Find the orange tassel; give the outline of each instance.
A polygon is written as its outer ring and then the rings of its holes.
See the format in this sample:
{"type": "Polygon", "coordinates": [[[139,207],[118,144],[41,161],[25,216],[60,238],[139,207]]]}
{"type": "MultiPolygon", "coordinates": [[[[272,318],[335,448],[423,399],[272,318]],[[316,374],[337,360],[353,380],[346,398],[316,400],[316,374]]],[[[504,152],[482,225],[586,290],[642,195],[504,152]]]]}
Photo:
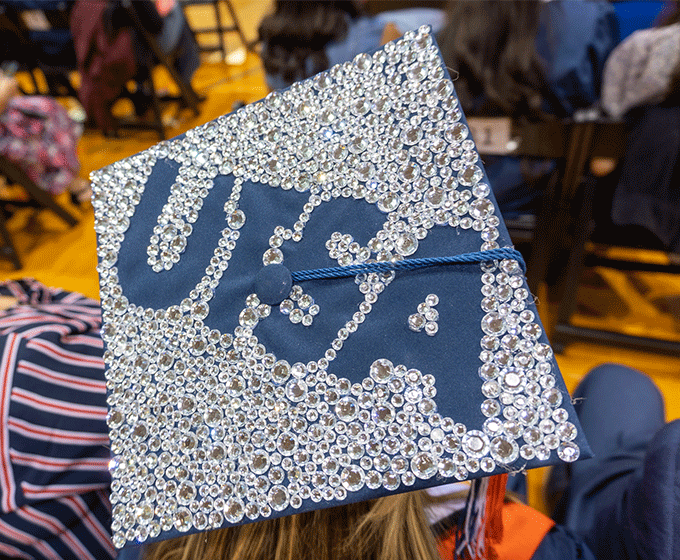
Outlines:
{"type": "Polygon", "coordinates": [[[490,477],[487,493],[485,508],[485,544],[491,558],[493,555],[493,543],[500,543],[503,537],[503,520],[502,513],[506,489],[508,474],[501,474],[490,477]]]}

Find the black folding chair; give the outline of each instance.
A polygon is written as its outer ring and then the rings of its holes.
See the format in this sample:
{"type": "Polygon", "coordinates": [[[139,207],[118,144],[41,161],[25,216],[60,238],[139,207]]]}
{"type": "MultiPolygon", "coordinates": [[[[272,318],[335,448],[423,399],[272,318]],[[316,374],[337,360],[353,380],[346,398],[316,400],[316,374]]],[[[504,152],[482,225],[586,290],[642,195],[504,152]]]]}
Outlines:
{"type": "Polygon", "coordinates": [[[125,0],[121,3],[126,10],[132,23],[139,36],[149,47],[158,63],[165,68],[178,88],[180,94],[159,96],[153,80],[153,65],[141,65],[138,77],[139,82],[151,96],[151,107],[154,119],[150,122],[139,118],[127,119],[117,119],[117,128],[151,129],[157,132],[161,140],[166,139],[165,126],[162,117],[162,104],[173,102],[179,103],[183,106],[191,109],[196,117],[200,114],[199,104],[203,99],[193,88],[191,84],[182,77],[174,66],[172,57],[163,52],[153,34],[148,31],[141,22],[137,13],[132,5],[132,0],[125,0]]]}
{"type": "Polygon", "coordinates": [[[594,227],[593,214],[593,203],[599,183],[592,179],[578,181],[583,177],[586,165],[593,157],[606,157],[618,160],[623,156],[626,146],[626,132],[624,123],[601,120],[592,120],[579,124],[579,134],[578,149],[580,153],[577,163],[570,172],[583,189],[579,196],[569,192],[570,199],[574,202],[572,213],[573,229],[576,233],[570,246],[569,258],[551,340],[556,351],[560,352],[570,343],[576,341],[589,341],[648,351],[680,355],[680,342],[660,338],[632,335],[605,329],[590,328],[574,325],[572,319],[577,307],[577,293],[584,268],[597,266],[626,271],[680,273],[680,255],[667,254],[666,263],[649,262],[639,259],[613,257],[607,249],[617,245],[594,244],[590,242],[594,227]]]}
{"type": "Polygon", "coordinates": [[[32,93],[54,97],[77,97],[76,89],[70,74],[77,69],[76,59],[69,28],[69,14],[74,0],[4,0],[0,6],[0,25],[4,39],[13,46],[10,60],[16,60],[20,66],[20,70],[27,71],[30,75],[34,88],[32,93]],[[46,88],[41,88],[35,73],[43,73],[46,83],[46,88]]]}
{"type": "MultiPolygon", "coordinates": [[[[186,16],[190,16],[189,12],[191,6],[203,6],[212,5],[214,24],[207,24],[202,27],[190,26],[199,46],[200,52],[213,52],[220,51],[224,59],[228,53],[224,38],[225,33],[235,33],[239,38],[241,42],[246,49],[251,50],[254,44],[248,42],[243,32],[233,6],[230,0],[180,0],[186,16]],[[221,3],[225,7],[229,14],[231,21],[231,25],[224,22],[222,12],[220,8],[221,3]],[[203,40],[200,38],[207,36],[217,40],[203,40]]],[[[188,22],[191,17],[187,17],[188,22]]]]}
{"type": "Polygon", "coordinates": [[[9,232],[6,227],[6,221],[11,215],[10,208],[29,207],[41,209],[48,208],[71,227],[75,226],[79,221],[56,201],[52,195],[43,190],[18,166],[0,154],[0,176],[5,177],[8,183],[22,186],[28,196],[28,200],[22,199],[6,199],[0,200],[0,254],[11,260],[14,268],[18,270],[22,268],[21,261],[9,232]]]}
{"type": "Polygon", "coordinates": [[[539,208],[536,214],[525,214],[505,219],[506,226],[514,243],[530,244],[530,249],[527,264],[527,282],[532,293],[537,293],[539,285],[545,281],[548,268],[564,241],[562,228],[556,228],[557,221],[564,218],[564,202],[576,188],[580,177],[572,172],[579,164],[578,138],[580,133],[578,123],[571,121],[552,121],[540,122],[514,121],[509,118],[489,118],[469,117],[468,121],[478,150],[482,156],[495,155],[552,159],[557,161],[556,166],[542,192],[539,208]]]}

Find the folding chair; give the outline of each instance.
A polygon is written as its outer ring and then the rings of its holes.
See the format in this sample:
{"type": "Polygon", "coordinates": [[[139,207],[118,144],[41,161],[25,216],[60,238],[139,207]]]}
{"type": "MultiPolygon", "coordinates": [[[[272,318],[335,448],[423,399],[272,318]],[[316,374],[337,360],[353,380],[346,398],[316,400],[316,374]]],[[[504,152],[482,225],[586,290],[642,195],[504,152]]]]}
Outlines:
{"type": "Polygon", "coordinates": [[[180,0],[185,13],[188,17],[188,8],[192,6],[201,6],[212,5],[214,16],[214,25],[207,24],[203,27],[190,26],[199,46],[200,52],[213,52],[220,51],[224,60],[228,53],[224,38],[224,33],[236,33],[245,48],[251,50],[253,45],[247,41],[240,25],[233,6],[230,0],[180,0]],[[224,23],[220,8],[220,4],[224,5],[229,13],[232,24],[228,25],[224,23]],[[199,36],[216,36],[217,42],[208,42],[200,40],[199,36]]]}
{"type": "Polygon", "coordinates": [[[514,243],[530,244],[530,254],[527,260],[527,282],[532,293],[537,293],[539,285],[546,279],[547,268],[557,251],[561,240],[557,238],[554,231],[556,222],[562,212],[564,193],[574,189],[575,177],[569,172],[579,154],[575,151],[578,137],[576,124],[572,121],[525,122],[502,117],[469,117],[468,123],[481,156],[496,155],[553,159],[557,161],[557,167],[552,173],[541,198],[540,207],[535,215],[528,214],[505,218],[505,223],[514,243]]]}
{"type": "MultiPolygon", "coordinates": [[[[632,335],[614,331],[576,326],[571,322],[576,309],[578,288],[584,268],[597,266],[627,271],[661,272],[676,274],[680,273],[680,256],[668,254],[666,263],[648,262],[626,258],[616,258],[607,252],[607,246],[589,243],[594,226],[593,219],[593,200],[599,184],[593,179],[580,182],[583,189],[582,195],[577,198],[574,193],[570,193],[571,200],[576,202],[572,213],[576,234],[571,244],[567,270],[563,284],[564,288],[560,296],[556,322],[554,326],[551,341],[556,351],[560,352],[572,341],[589,341],[648,351],[680,355],[680,342],[652,337],[632,335]]],[[[624,155],[626,144],[626,132],[624,123],[600,120],[579,123],[579,134],[578,147],[580,155],[575,165],[569,171],[577,183],[583,176],[586,164],[594,157],[606,157],[618,160],[624,155]]]]}
{"type": "Polygon", "coordinates": [[[34,93],[54,97],[77,97],[77,92],[69,74],[77,69],[75,53],[69,29],[69,14],[74,0],[5,0],[0,8],[3,32],[11,35],[11,40],[18,44],[20,50],[13,53],[20,65],[20,69],[29,72],[34,88],[34,93]],[[35,75],[35,71],[39,71],[45,76],[47,88],[41,89],[35,75]]]}
{"type": "Polygon", "coordinates": [[[5,157],[0,155],[0,176],[4,176],[8,183],[20,185],[28,195],[29,200],[0,200],[0,235],[2,243],[0,247],[0,254],[10,259],[15,269],[19,270],[23,267],[10,234],[6,228],[6,220],[10,214],[7,207],[32,207],[40,209],[47,208],[52,211],[65,222],[72,227],[78,223],[77,219],[57,202],[52,195],[43,190],[19,167],[5,157]]]}
{"type": "Polygon", "coordinates": [[[166,139],[165,128],[161,112],[161,103],[172,102],[178,102],[192,110],[196,117],[200,114],[199,104],[203,99],[196,93],[191,84],[180,75],[174,66],[172,58],[163,52],[154,36],[144,27],[132,5],[132,0],[125,0],[121,3],[126,10],[135,29],[147,44],[153,53],[159,64],[165,68],[179,89],[179,96],[167,95],[159,97],[153,81],[152,73],[153,67],[144,67],[140,69],[140,76],[142,83],[146,85],[148,90],[151,94],[151,107],[154,117],[151,123],[145,122],[138,119],[130,120],[119,120],[118,124],[119,128],[152,129],[157,132],[161,140],[166,139]]]}

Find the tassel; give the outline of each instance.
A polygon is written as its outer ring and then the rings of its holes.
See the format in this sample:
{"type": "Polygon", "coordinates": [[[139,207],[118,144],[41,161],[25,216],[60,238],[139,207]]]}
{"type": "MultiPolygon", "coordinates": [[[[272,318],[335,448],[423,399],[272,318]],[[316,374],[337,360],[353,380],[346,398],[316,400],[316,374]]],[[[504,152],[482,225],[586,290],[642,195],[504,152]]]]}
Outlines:
{"type": "Polygon", "coordinates": [[[493,547],[494,543],[499,543],[502,539],[503,533],[502,514],[507,478],[507,473],[488,478],[476,479],[471,483],[465,508],[465,518],[462,526],[458,532],[458,537],[456,545],[456,557],[471,560],[493,560],[496,556],[493,547]]]}
{"type": "Polygon", "coordinates": [[[490,478],[487,494],[486,506],[485,543],[487,548],[492,551],[494,543],[500,543],[503,537],[503,524],[502,513],[506,489],[508,474],[496,475],[490,478]]]}
{"type": "Polygon", "coordinates": [[[478,560],[484,558],[484,541],[483,537],[484,533],[484,515],[486,503],[486,497],[488,486],[488,478],[478,479],[471,482],[465,509],[465,516],[463,525],[459,532],[460,540],[457,544],[456,555],[459,558],[465,557],[471,560],[478,560]]]}

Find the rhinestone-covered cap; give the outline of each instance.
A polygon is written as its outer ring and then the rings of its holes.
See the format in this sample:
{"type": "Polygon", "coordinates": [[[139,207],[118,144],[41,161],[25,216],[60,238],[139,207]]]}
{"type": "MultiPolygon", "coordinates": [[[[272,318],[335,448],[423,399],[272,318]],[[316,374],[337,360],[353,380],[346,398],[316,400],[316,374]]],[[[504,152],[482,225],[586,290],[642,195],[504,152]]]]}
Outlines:
{"type": "Polygon", "coordinates": [[[517,260],[490,258],[486,262],[356,274],[350,278],[295,280],[297,271],[491,251],[510,245],[450,80],[428,28],[422,28],[370,55],[366,54],[266,98],[92,174],[101,285],[111,442],[113,533],[116,547],[145,542],[501,472],[574,460],[589,453],[517,260]],[[276,274],[261,273],[276,264],[276,274]]]}

